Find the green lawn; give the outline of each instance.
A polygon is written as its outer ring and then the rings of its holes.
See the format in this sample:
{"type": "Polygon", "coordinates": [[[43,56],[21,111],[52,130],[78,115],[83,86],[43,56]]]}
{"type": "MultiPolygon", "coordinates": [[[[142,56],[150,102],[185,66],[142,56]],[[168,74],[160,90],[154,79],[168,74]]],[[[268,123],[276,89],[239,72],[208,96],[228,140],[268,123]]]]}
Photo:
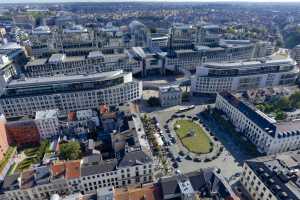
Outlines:
{"type": "Polygon", "coordinates": [[[40,161],[35,157],[29,157],[31,158],[27,158],[21,161],[18,165],[15,170],[17,172],[21,172],[25,170],[29,169],[32,164],[36,164],[40,161]]]}
{"type": "Polygon", "coordinates": [[[14,172],[17,166],[16,162],[15,164],[14,162],[13,164],[10,168],[7,173],[7,175],[12,175],[14,172]]]}
{"type": "Polygon", "coordinates": [[[1,172],[11,158],[15,153],[16,151],[16,147],[9,147],[6,153],[5,154],[4,158],[0,161],[0,170],[1,172]]]}
{"type": "Polygon", "coordinates": [[[209,153],[212,148],[212,143],[211,141],[204,131],[199,125],[194,122],[190,120],[179,120],[175,122],[174,128],[176,133],[180,139],[183,145],[190,151],[194,153],[209,153]],[[175,129],[177,125],[181,125],[179,129],[175,129]],[[193,132],[193,134],[190,133],[193,132]]]}
{"type": "Polygon", "coordinates": [[[32,147],[34,148],[29,148],[24,150],[25,155],[29,157],[37,156],[36,155],[39,149],[38,147],[32,147]]]}

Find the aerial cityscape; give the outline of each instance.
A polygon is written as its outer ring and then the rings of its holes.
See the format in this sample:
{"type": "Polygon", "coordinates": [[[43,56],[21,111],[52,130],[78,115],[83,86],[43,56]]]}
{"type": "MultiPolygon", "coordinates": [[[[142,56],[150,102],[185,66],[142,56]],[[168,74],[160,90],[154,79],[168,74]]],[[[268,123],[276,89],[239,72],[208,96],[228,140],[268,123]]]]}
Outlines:
{"type": "Polygon", "coordinates": [[[106,2],[88,1],[84,2],[32,1],[13,0],[0,3],[0,200],[300,200],[300,2],[199,2],[135,1],[106,2]]]}

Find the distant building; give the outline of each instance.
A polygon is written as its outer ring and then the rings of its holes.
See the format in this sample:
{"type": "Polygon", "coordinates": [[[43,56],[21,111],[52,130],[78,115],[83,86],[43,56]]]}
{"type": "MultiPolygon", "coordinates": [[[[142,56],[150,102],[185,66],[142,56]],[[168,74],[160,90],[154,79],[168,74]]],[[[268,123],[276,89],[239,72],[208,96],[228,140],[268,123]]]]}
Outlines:
{"type": "Polygon", "coordinates": [[[281,59],[277,59],[273,58],[275,59],[270,59],[251,61],[228,62],[216,63],[208,63],[198,67],[195,75],[191,81],[191,91],[195,94],[214,94],[218,92],[224,91],[228,91],[239,92],[254,89],[266,87],[270,87],[282,85],[289,85],[294,84],[298,76],[299,70],[295,65],[295,61],[289,58],[281,59]]]}
{"type": "Polygon", "coordinates": [[[182,102],[182,93],[181,88],[177,85],[174,85],[170,86],[165,86],[159,87],[159,98],[161,106],[165,107],[170,106],[180,105],[182,102]]]}
{"type": "Polygon", "coordinates": [[[13,17],[13,21],[16,26],[29,30],[33,29],[35,25],[35,18],[34,20],[33,16],[29,15],[14,15],[13,17]]]}
{"type": "Polygon", "coordinates": [[[275,155],[262,157],[257,158],[245,161],[243,168],[243,174],[241,179],[241,183],[248,192],[253,200],[268,200],[300,199],[300,193],[299,195],[300,186],[299,181],[300,177],[299,173],[300,167],[300,161],[299,152],[294,151],[275,155]]]}
{"type": "Polygon", "coordinates": [[[59,110],[55,109],[53,110],[37,111],[35,116],[35,120],[34,120],[38,129],[40,136],[42,139],[51,138],[59,134],[59,128],[58,111],[59,110]]]}
{"type": "Polygon", "coordinates": [[[274,51],[274,47],[271,42],[259,41],[258,41],[255,46],[254,53],[253,57],[260,58],[260,57],[264,57],[272,55],[274,51]]]}
{"type": "Polygon", "coordinates": [[[293,54],[294,58],[297,63],[297,65],[300,65],[300,45],[296,45],[298,46],[295,46],[293,50],[293,54]]]}
{"type": "Polygon", "coordinates": [[[86,56],[68,56],[65,54],[53,54],[49,57],[45,58],[46,57],[34,59],[29,62],[25,65],[25,72],[26,76],[31,77],[62,75],[90,74],[91,73],[104,72],[118,70],[122,70],[135,73],[141,70],[138,61],[134,59],[129,58],[129,55],[125,53],[116,54],[112,55],[104,55],[99,51],[92,51],[86,56]]]}

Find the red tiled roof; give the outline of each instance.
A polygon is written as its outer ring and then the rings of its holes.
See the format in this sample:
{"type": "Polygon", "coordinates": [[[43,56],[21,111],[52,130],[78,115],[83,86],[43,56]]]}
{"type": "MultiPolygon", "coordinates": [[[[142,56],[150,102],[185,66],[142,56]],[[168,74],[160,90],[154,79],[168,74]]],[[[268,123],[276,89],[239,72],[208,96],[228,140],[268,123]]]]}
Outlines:
{"type": "Polygon", "coordinates": [[[58,178],[65,175],[65,164],[62,162],[58,162],[60,163],[55,163],[51,166],[52,174],[55,178],[58,178]]]}
{"type": "Polygon", "coordinates": [[[105,113],[109,111],[109,109],[107,105],[100,105],[100,114],[105,113]]]}
{"type": "Polygon", "coordinates": [[[66,179],[72,179],[80,177],[80,160],[71,160],[73,161],[69,161],[54,163],[51,168],[52,170],[52,175],[57,178],[61,177],[62,176],[66,179]]]}
{"type": "Polygon", "coordinates": [[[65,176],[66,179],[72,179],[80,177],[80,160],[75,160],[73,161],[69,161],[65,162],[66,173],[65,176]]]}
{"type": "Polygon", "coordinates": [[[68,121],[75,121],[76,119],[76,112],[69,112],[68,115],[68,121]]]}
{"type": "Polygon", "coordinates": [[[127,190],[121,189],[116,189],[115,195],[115,199],[118,200],[140,200],[144,198],[144,197],[148,200],[161,200],[161,193],[158,187],[153,185],[149,185],[151,186],[144,186],[141,188],[128,188],[127,190]]]}

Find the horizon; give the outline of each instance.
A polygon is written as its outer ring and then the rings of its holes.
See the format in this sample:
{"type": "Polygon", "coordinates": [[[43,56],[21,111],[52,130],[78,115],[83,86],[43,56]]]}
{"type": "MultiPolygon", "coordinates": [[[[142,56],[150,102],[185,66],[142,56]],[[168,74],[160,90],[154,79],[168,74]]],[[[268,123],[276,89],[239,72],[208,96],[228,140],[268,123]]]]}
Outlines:
{"type": "Polygon", "coordinates": [[[142,2],[171,3],[277,3],[281,4],[296,3],[300,3],[300,1],[298,0],[290,0],[286,1],[278,0],[237,0],[239,1],[231,0],[191,0],[187,1],[181,0],[28,0],[12,0],[9,2],[0,2],[0,4],[29,4],[58,3],[105,3],[132,2],[139,2],[144,3],[142,2]]]}

